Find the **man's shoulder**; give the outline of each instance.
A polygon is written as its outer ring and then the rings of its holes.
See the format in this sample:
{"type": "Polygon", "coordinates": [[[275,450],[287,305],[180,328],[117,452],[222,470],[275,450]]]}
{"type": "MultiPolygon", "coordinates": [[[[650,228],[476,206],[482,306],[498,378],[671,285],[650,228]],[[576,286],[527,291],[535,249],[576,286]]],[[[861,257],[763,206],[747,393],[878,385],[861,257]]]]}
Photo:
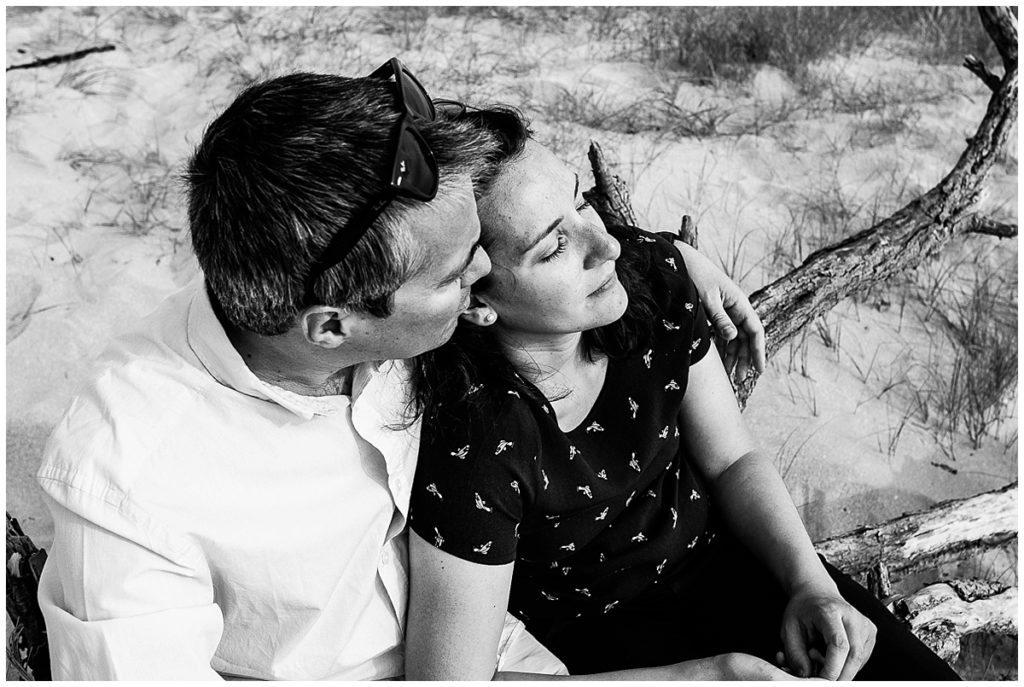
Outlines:
{"type": "Polygon", "coordinates": [[[143,460],[161,444],[184,415],[199,412],[205,388],[215,386],[217,382],[203,368],[188,346],[185,332],[189,291],[185,290],[169,297],[155,311],[125,333],[111,341],[94,362],[47,442],[40,474],[62,474],[95,470],[102,471],[118,464],[122,457],[130,455],[135,462],[143,460]]]}

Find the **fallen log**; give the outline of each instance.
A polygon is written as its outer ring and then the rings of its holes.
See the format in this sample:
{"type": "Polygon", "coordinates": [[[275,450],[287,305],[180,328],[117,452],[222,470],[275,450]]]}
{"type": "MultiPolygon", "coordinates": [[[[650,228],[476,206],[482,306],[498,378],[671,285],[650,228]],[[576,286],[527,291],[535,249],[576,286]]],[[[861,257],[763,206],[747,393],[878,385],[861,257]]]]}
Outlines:
{"type": "Polygon", "coordinates": [[[851,532],[816,543],[816,549],[831,563],[870,588],[880,597],[890,596],[872,579],[887,578],[892,588],[900,589],[901,581],[932,575],[930,582],[938,579],[942,572],[975,557],[998,550],[1013,549],[1016,560],[1018,497],[1018,486],[1016,482],[998,490],[984,493],[967,499],[943,502],[926,511],[907,515],[879,525],[861,527],[851,532]]]}
{"type": "Polygon", "coordinates": [[[955,580],[931,585],[908,597],[895,601],[894,613],[906,623],[917,636],[967,680],[1016,680],[1018,676],[1017,656],[1018,636],[1018,588],[990,584],[987,596],[965,595],[961,588],[985,586],[977,581],[955,580]]]}
{"type": "Polygon", "coordinates": [[[916,635],[966,679],[1017,679],[1018,596],[1016,575],[1017,543],[1018,486],[1015,482],[1003,488],[968,498],[944,502],[927,511],[905,515],[875,526],[865,527],[815,543],[815,549],[834,565],[875,592],[916,635]],[[961,579],[964,574],[982,574],[994,579],[961,579]]]}

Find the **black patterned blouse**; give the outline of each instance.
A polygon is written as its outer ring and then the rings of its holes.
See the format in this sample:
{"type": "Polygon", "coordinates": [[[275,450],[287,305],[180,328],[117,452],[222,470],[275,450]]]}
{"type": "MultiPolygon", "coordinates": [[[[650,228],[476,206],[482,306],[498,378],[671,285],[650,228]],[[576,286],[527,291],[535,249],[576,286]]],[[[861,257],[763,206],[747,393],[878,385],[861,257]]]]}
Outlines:
{"type": "Polygon", "coordinates": [[[663,578],[683,572],[696,553],[714,536],[709,524],[708,493],[686,456],[677,425],[680,403],[687,386],[688,367],[703,357],[710,345],[708,322],[678,250],[666,238],[644,233],[647,248],[655,252],[650,275],[659,312],[652,345],[628,358],[609,362],[606,380],[592,409],[578,428],[562,433],[550,404],[533,401],[512,390],[478,388],[474,393],[504,393],[497,415],[481,420],[467,410],[465,422],[435,429],[422,442],[411,505],[413,531],[440,549],[465,560],[485,564],[515,563],[509,609],[536,631],[557,620],[606,613],[663,578]]]}

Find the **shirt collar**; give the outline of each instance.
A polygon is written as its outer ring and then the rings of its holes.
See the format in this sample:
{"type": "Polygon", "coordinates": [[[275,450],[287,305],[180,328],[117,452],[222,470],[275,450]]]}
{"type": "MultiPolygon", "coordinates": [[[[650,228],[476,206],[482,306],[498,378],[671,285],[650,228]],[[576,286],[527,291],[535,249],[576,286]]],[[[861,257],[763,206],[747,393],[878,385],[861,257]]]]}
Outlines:
{"type": "MultiPolygon", "coordinates": [[[[272,402],[307,420],[316,415],[332,414],[341,404],[328,402],[321,398],[296,394],[260,380],[247,366],[230,341],[226,332],[217,317],[209,297],[203,277],[199,276],[189,286],[192,292],[187,319],[187,340],[189,346],[210,375],[220,383],[243,394],[272,402]]],[[[381,360],[357,365],[353,375],[353,397],[357,397],[369,380],[379,372],[381,360]]]]}

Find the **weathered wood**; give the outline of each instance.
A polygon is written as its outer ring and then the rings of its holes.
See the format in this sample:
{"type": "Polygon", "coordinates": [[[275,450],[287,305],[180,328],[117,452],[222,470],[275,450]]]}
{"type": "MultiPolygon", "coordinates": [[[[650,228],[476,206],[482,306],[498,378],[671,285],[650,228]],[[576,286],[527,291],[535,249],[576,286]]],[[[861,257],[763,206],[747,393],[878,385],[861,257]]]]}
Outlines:
{"type": "Polygon", "coordinates": [[[834,565],[870,588],[916,635],[966,679],[1016,679],[1017,615],[1018,591],[1015,575],[1005,582],[979,579],[943,579],[943,571],[975,568],[975,563],[994,551],[1008,549],[1006,557],[1016,567],[1018,485],[1014,483],[1004,488],[965,499],[944,502],[924,512],[908,514],[878,525],[863,528],[816,543],[814,548],[834,565]],[[902,584],[906,589],[893,595],[893,588],[902,584]]]}
{"type": "Polygon", "coordinates": [[[908,625],[915,635],[958,671],[967,680],[1017,679],[1016,653],[1018,633],[1018,589],[1014,587],[993,587],[989,585],[987,594],[978,594],[976,583],[972,594],[964,594],[961,589],[964,583],[955,580],[931,585],[912,595],[895,603],[894,613],[908,625]],[[974,656],[964,649],[979,641],[989,647],[984,656],[974,656]]]}
{"type": "Polygon", "coordinates": [[[970,223],[967,227],[965,231],[969,233],[975,233],[995,236],[1001,238],[1014,238],[1018,236],[1018,227],[1017,223],[1009,223],[1000,221],[990,217],[978,215],[974,215],[970,223]]]}
{"type": "Polygon", "coordinates": [[[990,71],[982,60],[973,55],[967,55],[964,60],[963,66],[976,75],[994,92],[999,86],[1001,82],[1001,78],[990,71]]]}
{"type": "MultiPolygon", "coordinates": [[[[837,303],[891,277],[911,270],[945,246],[954,236],[970,232],[1007,236],[1016,235],[1016,226],[976,217],[975,210],[991,168],[1006,143],[1016,121],[1018,90],[1016,22],[1008,8],[979,8],[982,21],[1003,57],[1006,72],[994,90],[984,117],[952,171],[929,191],[870,228],[808,256],[800,267],[754,293],[750,298],[765,327],[769,358],[808,324],[834,307],[837,303]]],[[[624,184],[609,170],[599,146],[592,141],[590,155],[596,186],[585,194],[606,221],[637,223],[624,184]]],[[[740,406],[744,406],[760,375],[751,367],[743,380],[734,380],[740,406]]]]}
{"type": "Polygon", "coordinates": [[[962,560],[976,553],[1003,546],[1015,546],[1017,537],[1018,486],[1015,482],[1003,488],[966,499],[943,502],[924,512],[909,514],[882,524],[860,528],[851,532],[816,543],[817,551],[834,565],[855,578],[864,581],[868,573],[881,562],[885,564],[887,575],[893,584],[912,574],[962,560]]]}
{"type": "Polygon", "coordinates": [[[679,235],[680,239],[695,249],[698,249],[698,230],[696,225],[689,215],[683,215],[679,235]]]}
{"type": "MultiPolygon", "coordinates": [[[[985,116],[952,171],[933,188],[876,225],[845,240],[811,254],[800,267],[753,294],[750,300],[764,322],[769,357],[804,327],[845,298],[864,291],[873,285],[918,266],[924,259],[936,253],[953,237],[977,226],[974,211],[981,198],[983,185],[1000,151],[1004,148],[1016,121],[1018,96],[1018,74],[1016,58],[1017,26],[1008,8],[979,8],[983,22],[1004,58],[1006,73],[991,97],[985,116]]],[[[744,380],[738,380],[736,392],[741,405],[745,404],[759,375],[752,367],[744,380]]]]}
{"type": "Polygon", "coordinates": [[[638,226],[638,220],[633,210],[627,185],[611,169],[606,162],[602,148],[596,141],[591,141],[588,155],[595,180],[595,187],[583,193],[585,200],[591,203],[606,224],[624,224],[630,226],[638,226]]]}
{"type": "Polygon", "coordinates": [[[15,668],[23,680],[50,680],[50,672],[46,630],[36,596],[39,577],[46,559],[45,551],[37,548],[28,536],[24,534],[17,520],[7,513],[6,536],[6,589],[7,613],[13,627],[7,638],[6,654],[9,666],[15,668]]]}

